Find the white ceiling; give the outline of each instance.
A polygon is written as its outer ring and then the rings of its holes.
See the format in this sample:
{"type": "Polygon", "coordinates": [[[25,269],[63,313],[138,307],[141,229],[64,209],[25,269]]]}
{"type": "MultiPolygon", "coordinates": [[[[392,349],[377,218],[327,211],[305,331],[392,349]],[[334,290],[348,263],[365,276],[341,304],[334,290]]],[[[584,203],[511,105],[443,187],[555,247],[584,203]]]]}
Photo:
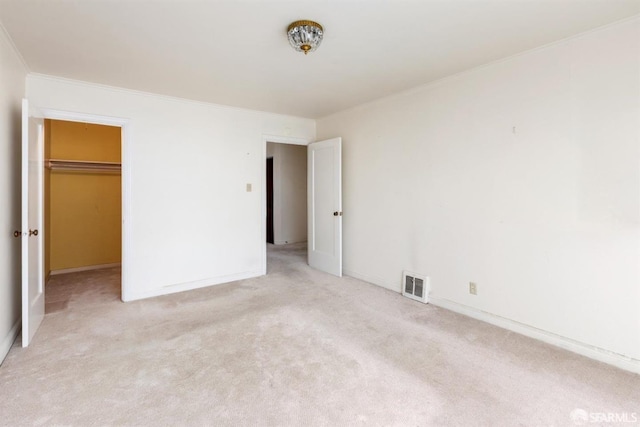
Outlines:
{"type": "Polygon", "coordinates": [[[295,1],[161,0],[0,0],[0,19],[32,72],[252,109],[316,118],[400,91],[640,13],[640,0],[509,0],[337,1],[301,0],[295,1]],[[287,42],[285,31],[288,24],[297,19],[314,19],[325,27],[325,38],[319,50],[306,56],[293,50],[287,42]]]}

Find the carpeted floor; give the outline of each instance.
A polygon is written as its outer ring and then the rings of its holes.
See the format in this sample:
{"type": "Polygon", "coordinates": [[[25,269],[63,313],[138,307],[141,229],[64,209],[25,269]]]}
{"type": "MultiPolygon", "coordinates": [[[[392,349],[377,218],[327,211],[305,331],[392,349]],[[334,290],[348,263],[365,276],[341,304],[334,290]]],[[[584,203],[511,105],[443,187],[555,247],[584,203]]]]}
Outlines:
{"type": "Polygon", "coordinates": [[[585,414],[610,413],[632,422],[635,413],[640,424],[640,377],[442,309],[409,300],[400,295],[349,277],[340,279],[311,269],[306,265],[304,244],[270,248],[268,276],[125,304],[119,301],[119,271],[115,269],[56,276],[47,287],[47,315],[30,348],[22,349],[17,342],[0,369],[0,425],[159,425],[340,426],[349,425],[420,426],[443,425],[480,426],[569,426],[587,422],[585,414]]]}

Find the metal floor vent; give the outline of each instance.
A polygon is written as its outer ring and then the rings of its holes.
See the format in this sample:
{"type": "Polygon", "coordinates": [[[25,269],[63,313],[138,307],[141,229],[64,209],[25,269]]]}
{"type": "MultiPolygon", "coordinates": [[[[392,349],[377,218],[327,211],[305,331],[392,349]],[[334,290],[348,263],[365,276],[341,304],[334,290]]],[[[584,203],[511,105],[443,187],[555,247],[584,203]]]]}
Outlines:
{"type": "Polygon", "coordinates": [[[407,297],[424,303],[428,303],[428,296],[430,289],[429,282],[429,278],[423,275],[416,274],[408,271],[403,271],[402,290],[402,294],[407,297]]]}

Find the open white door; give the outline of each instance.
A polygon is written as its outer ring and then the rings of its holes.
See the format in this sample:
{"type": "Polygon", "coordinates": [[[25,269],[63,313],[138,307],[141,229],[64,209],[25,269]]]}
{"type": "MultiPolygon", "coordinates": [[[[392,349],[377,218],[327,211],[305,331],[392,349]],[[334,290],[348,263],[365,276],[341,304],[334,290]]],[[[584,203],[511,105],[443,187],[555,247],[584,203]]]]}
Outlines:
{"type": "Polygon", "coordinates": [[[30,116],[28,100],[24,99],[22,105],[22,241],[22,346],[27,347],[31,341],[44,317],[43,245],[42,231],[43,219],[43,165],[44,124],[43,120],[30,116]]]}
{"type": "Polygon", "coordinates": [[[310,266],[319,270],[338,276],[342,276],[342,205],[341,182],[341,137],[308,144],[308,261],[310,266]]]}

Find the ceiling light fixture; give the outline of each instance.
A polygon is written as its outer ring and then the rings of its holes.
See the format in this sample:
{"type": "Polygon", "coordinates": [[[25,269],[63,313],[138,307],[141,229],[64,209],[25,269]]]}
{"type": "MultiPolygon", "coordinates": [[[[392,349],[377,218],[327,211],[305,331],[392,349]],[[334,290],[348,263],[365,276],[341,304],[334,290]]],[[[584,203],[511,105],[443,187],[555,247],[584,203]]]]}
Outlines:
{"type": "Polygon", "coordinates": [[[292,23],[288,26],[287,33],[288,38],[291,45],[296,51],[303,52],[306,54],[311,51],[315,51],[320,44],[323,38],[323,27],[319,24],[313,21],[305,20],[300,20],[292,23]]]}

